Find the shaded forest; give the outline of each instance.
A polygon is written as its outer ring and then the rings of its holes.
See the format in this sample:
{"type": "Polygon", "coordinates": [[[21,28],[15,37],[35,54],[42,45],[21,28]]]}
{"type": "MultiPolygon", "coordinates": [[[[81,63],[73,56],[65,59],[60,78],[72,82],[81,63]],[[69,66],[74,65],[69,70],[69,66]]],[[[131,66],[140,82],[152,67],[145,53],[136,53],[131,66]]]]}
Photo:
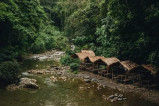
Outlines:
{"type": "MultiPolygon", "coordinates": [[[[101,55],[107,57],[113,56],[117,57],[122,60],[131,60],[139,64],[145,63],[146,64],[153,64],[156,68],[159,64],[159,1],[157,0],[91,0],[1,0],[0,3],[0,61],[1,64],[12,64],[9,62],[14,62],[22,56],[28,53],[39,53],[43,52],[47,50],[56,49],[60,50],[69,51],[70,50],[69,43],[73,43],[76,47],[76,51],[83,49],[90,49],[94,51],[97,55],[101,55]]],[[[0,72],[0,77],[5,73],[0,72]]],[[[2,68],[5,65],[1,65],[2,68]]]]}

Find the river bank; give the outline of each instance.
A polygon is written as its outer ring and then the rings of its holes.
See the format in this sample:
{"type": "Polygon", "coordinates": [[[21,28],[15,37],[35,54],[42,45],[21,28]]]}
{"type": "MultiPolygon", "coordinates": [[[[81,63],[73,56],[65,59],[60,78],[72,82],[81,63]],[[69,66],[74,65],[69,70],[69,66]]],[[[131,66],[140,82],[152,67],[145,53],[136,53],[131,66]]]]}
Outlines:
{"type": "Polygon", "coordinates": [[[41,70],[29,70],[28,72],[32,74],[45,75],[47,74],[52,75],[50,78],[54,82],[58,81],[58,79],[62,80],[75,79],[79,79],[86,82],[87,83],[97,83],[98,87],[96,88],[99,90],[103,88],[101,87],[108,87],[112,89],[117,90],[124,93],[129,93],[133,95],[135,94],[139,96],[139,97],[144,99],[148,101],[150,101],[156,104],[159,104],[159,100],[158,102],[159,96],[159,91],[155,90],[150,90],[145,88],[141,88],[136,86],[131,85],[127,85],[119,83],[115,83],[117,82],[110,80],[112,79],[105,78],[101,76],[85,71],[79,71],[79,73],[77,74],[72,73],[69,71],[69,67],[52,67],[46,70],[45,69],[41,70]],[[84,80],[87,79],[89,80],[84,80]]]}
{"type": "MultiPolygon", "coordinates": [[[[70,70],[69,67],[59,66],[57,66],[51,65],[46,68],[42,70],[38,69],[34,70],[29,70],[28,73],[33,74],[39,74],[43,75],[44,74],[49,74],[53,76],[49,78],[51,78],[55,81],[56,81],[56,77],[54,76],[57,76],[61,78],[68,79],[72,78],[73,79],[79,79],[88,82],[93,82],[98,84],[100,90],[100,87],[108,87],[112,89],[120,91],[120,92],[134,94],[138,95],[139,97],[152,102],[159,105],[159,91],[157,90],[151,90],[132,85],[127,85],[119,83],[117,83],[114,81],[110,79],[102,77],[102,76],[97,75],[90,72],[84,71],[79,71],[79,73],[78,74],[74,74],[69,71],[70,70]],[[85,80],[86,79],[88,80],[85,80]]],[[[52,51],[46,52],[41,54],[31,55],[28,56],[24,59],[38,59],[39,61],[50,60],[54,60],[59,62],[61,56],[62,56],[66,53],[59,51],[54,50],[52,51]]],[[[38,67],[37,64],[36,67],[38,67]]]]}

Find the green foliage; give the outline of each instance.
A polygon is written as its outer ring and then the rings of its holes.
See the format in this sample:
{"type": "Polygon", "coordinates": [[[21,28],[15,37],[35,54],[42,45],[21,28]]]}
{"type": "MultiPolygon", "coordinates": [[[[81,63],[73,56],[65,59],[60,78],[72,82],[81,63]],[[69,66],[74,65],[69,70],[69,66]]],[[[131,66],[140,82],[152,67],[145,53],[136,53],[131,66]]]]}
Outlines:
{"type": "Polygon", "coordinates": [[[68,55],[64,55],[66,56],[62,56],[60,60],[60,63],[63,65],[68,66],[72,61],[71,57],[68,55]]]}
{"type": "Polygon", "coordinates": [[[0,48],[0,62],[12,60],[12,61],[17,58],[18,58],[18,56],[22,53],[19,51],[18,50],[16,47],[8,46],[5,48],[0,48]]]}
{"type": "Polygon", "coordinates": [[[68,66],[72,63],[80,63],[80,60],[78,59],[74,59],[70,57],[72,56],[68,55],[65,55],[61,57],[60,62],[62,65],[68,66]]]}
{"type": "Polygon", "coordinates": [[[0,33],[1,37],[0,42],[0,46],[2,46],[2,47],[7,45],[18,46],[19,49],[24,51],[30,47],[30,44],[33,42],[37,32],[40,30],[40,26],[44,23],[47,18],[38,0],[31,0],[33,1],[24,0],[22,1],[18,0],[12,1],[14,0],[6,0],[8,1],[0,2],[1,7],[0,12],[0,33]]]}
{"type": "MultiPolygon", "coordinates": [[[[123,60],[128,60],[126,59],[132,60],[138,63],[153,64],[158,67],[159,63],[158,59],[159,53],[159,48],[158,44],[159,36],[158,38],[159,30],[159,11],[159,1],[155,0],[150,1],[146,0],[145,1],[141,0],[133,1],[135,0],[109,0],[93,1],[89,1],[81,0],[81,3],[73,4],[73,1],[67,2],[68,3],[62,2],[60,5],[60,9],[57,13],[61,16],[60,17],[63,21],[62,25],[67,36],[74,38],[73,42],[77,45],[79,49],[86,48],[86,49],[90,48],[95,51],[97,55],[102,55],[108,57],[115,56],[123,60]],[[77,6],[82,5],[81,9],[77,6]],[[85,5],[82,4],[85,3],[85,5]]],[[[56,10],[59,7],[55,4],[56,10]]],[[[57,2],[59,1],[61,0],[57,0],[57,2]]]]}
{"type": "Polygon", "coordinates": [[[0,81],[2,81],[8,83],[12,83],[17,80],[18,76],[20,75],[20,71],[19,64],[16,62],[10,61],[6,61],[8,62],[2,62],[0,65],[0,81]]]}
{"type": "Polygon", "coordinates": [[[65,36],[54,36],[55,44],[55,48],[61,50],[66,50],[68,45],[67,46],[68,40],[65,36]]]}
{"type": "Polygon", "coordinates": [[[79,68],[79,64],[77,63],[72,63],[71,62],[70,67],[71,70],[76,72],[79,68]]]}
{"type": "Polygon", "coordinates": [[[78,70],[76,70],[72,72],[75,74],[78,74],[78,70]]]}
{"type": "Polygon", "coordinates": [[[31,51],[34,53],[38,53],[42,52],[46,50],[45,45],[45,43],[43,39],[39,38],[37,38],[33,44],[31,46],[31,51]]]}
{"type": "Polygon", "coordinates": [[[67,55],[72,55],[76,52],[70,49],[67,49],[66,52],[67,55]]]}

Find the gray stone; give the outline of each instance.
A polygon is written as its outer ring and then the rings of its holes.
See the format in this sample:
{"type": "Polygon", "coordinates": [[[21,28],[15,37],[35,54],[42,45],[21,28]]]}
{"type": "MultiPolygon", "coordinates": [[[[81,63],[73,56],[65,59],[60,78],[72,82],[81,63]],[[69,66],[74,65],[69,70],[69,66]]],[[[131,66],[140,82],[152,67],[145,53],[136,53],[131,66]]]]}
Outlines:
{"type": "Polygon", "coordinates": [[[127,98],[123,98],[123,100],[127,100],[127,98]]]}
{"type": "Polygon", "coordinates": [[[87,83],[90,83],[92,81],[89,79],[85,79],[83,80],[87,83]]]}
{"type": "Polygon", "coordinates": [[[30,82],[25,84],[24,83],[23,88],[25,88],[38,89],[39,87],[37,84],[30,82]]]}
{"type": "Polygon", "coordinates": [[[20,79],[19,88],[27,88],[38,89],[40,87],[35,83],[38,82],[34,79],[24,78],[22,78],[20,79]]]}
{"type": "Polygon", "coordinates": [[[90,79],[90,76],[84,76],[84,79],[90,79]]]}
{"type": "Polygon", "coordinates": [[[107,98],[109,99],[107,100],[112,99],[116,96],[113,95],[111,95],[107,98]]]}
{"type": "Polygon", "coordinates": [[[123,94],[120,94],[117,96],[123,98],[123,94]]]}
{"type": "Polygon", "coordinates": [[[118,101],[123,101],[123,98],[118,98],[118,101]]]}

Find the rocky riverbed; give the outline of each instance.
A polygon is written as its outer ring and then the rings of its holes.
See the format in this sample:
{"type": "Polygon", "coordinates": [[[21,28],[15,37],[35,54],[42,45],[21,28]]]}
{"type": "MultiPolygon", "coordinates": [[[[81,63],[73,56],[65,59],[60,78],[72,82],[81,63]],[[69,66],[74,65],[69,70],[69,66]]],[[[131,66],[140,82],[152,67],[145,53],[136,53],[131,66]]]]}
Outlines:
{"type": "Polygon", "coordinates": [[[17,84],[18,85],[14,84],[7,86],[7,90],[13,91],[11,90],[17,90],[25,88],[34,89],[39,89],[39,86],[36,84],[37,80],[35,79],[25,78],[21,78],[19,83],[17,84]]]}
{"type": "Polygon", "coordinates": [[[24,55],[24,59],[33,59],[41,61],[48,60],[52,60],[59,61],[61,57],[62,56],[66,53],[65,52],[54,50],[50,50],[52,51],[43,52],[45,53],[36,54],[32,54],[25,56],[24,55]]]}
{"type": "MultiPolygon", "coordinates": [[[[78,79],[82,80],[87,83],[97,83],[97,90],[101,90],[103,88],[108,87],[112,89],[118,90],[124,93],[126,92],[129,93],[134,93],[138,95],[139,95],[140,98],[143,98],[149,101],[151,101],[155,103],[159,104],[159,100],[158,102],[159,96],[159,92],[154,90],[149,90],[145,88],[140,88],[136,86],[130,85],[126,85],[119,83],[117,83],[111,80],[95,74],[85,71],[81,71],[77,74],[74,74],[69,71],[69,67],[63,66],[58,66],[60,67],[54,66],[49,66],[51,67],[47,69],[33,70],[28,70],[28,74],[45,75],[50,75],[49,79],[50,78],[52,82],[63,81],[69,80],[71,79],[72,81],[76,79],[78,79]]],[[[120,96],[124,94],[119,94],[117,97],[117,94],[113,94],[107,97],[106,98],[103,94],[103,98],[112,102],[123,101],[129,99],[123,96],[122,97],[120,96]]],[[[82,88],[82,87],[79,89],[90,89],[90,87],[86,88],[82,88]]]]}
{"type": "MultiPolygon", "coordinates": [[[[158,102],[159,96],[159,91],[157,90],[150,90],[145,88],[141,88],[136,86],[130,85],[125,85],[120,83],[116,83],[116,82],[98,75],[85,71],[81,71],[77,74],[74,74],[69,71],[70,70],[69,67],[59,66],[54,65],[50,65],[47,69],[42,69],[28,70],[25,74],[27,73],[31,75],[31,74],[42,75],[50,75],[49,79],[53,80],[52,81],[52,82],[56,82],[60,80],[65,81],[69,79],[70,79],[73,81],[75,79],[79,79],[84,81],[87,83],[97,83],[97,90],[99,90],[105,87],[108,87],[112,89],[118,90],[121,92],[125,93],[130,93],[138,95],[140,98],[144,98],[144,99],[152,102],[155,103],[159,104],[159,100],[158,102]]],[[[60,51],[52,50],[54,51],[49,51],[45,53],[33,55],[27,56],[26,59],[37,59],[40,61],[50,60],[54,60],[59,61],[60,57],[64,55],[65,53],[60,51]]],[[[114,96],[114,98],[109,100],[113,102],[119,100],[126,100],[125,97],[121,98],[117,97],[119,96],[114,96]]],[[[84,88],[82,87],[79,89],[89,89],[89,86],[88,88],[84,88]]],[[[104,99],[109,98],[109,96],[107,97],[103,96],[104,99]]],[[[116,95],[114,94],[113,94],[111,95],[116,95]]]]}

